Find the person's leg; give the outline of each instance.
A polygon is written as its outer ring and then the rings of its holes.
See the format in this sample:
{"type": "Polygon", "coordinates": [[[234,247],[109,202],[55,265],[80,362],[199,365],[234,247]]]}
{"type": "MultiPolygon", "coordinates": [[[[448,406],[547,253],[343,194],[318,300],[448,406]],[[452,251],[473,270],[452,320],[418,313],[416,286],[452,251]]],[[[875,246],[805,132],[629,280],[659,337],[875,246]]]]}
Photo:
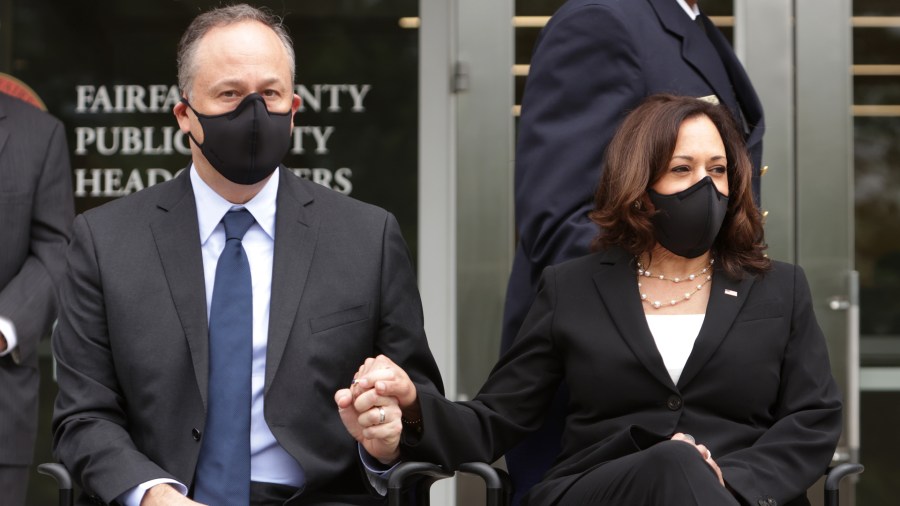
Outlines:
{"type": "Polygon", "coordinates": [[[622,505],[626,504],[655,505],[716,506],[739,505],[738,501],[720,484],[715,474],[694,447],[680,441],[666,441],[640,452],[620,458],[597,467],[584,474],[566,493],[560,500],[559,505],[622,505]]]}
{"type": "Polygon", "coordinates": [[[0,465],[0,491],[2,491],[2,504],[13,506],[24,506],[26,503],[26,497],[29,474],[29,468],[26,466],[14,466],[0,465]]]}

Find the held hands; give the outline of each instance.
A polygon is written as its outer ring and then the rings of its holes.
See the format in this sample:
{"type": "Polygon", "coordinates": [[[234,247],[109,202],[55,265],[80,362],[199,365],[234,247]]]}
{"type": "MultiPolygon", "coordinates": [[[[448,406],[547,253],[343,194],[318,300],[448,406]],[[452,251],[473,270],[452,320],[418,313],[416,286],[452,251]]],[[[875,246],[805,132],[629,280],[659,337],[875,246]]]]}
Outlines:
{"type": "Polygon", "coordinates": [[[409,415],[412,408],[418,416],[418,405],[416,388],[404,370],[383,354],[373,358],[368,358],[355,376],[352,387],[358,387],[354,392],[354,398],[366,390],[375,389],[378,395],[396,398],[400,407],[405,415],[409,415]]]}
{"type": "Polygon", "coordinates": [[[713,469],[721,485],[724,487],[725,485],[721,470],[717,464],[713,459],[710,451],[704,444],[697,444],[693,437],[689,434],[679,432],[673,435],[671,439],[684,442],[693,445],[698,451],[707,464],[713,469]]]}
{"type": "Polygon", "coordinates": [[[418,406],[415,387],[404,371],[385,356],[380,356],[367,359],[354,376],[350,388],[342,389],[335,394],[335,399],[342,421],[350,434],[360,443],[369,454],[385,464],[393,463],[400,457],[399,446],[402,429],[401,416],[418,420],[418,406]]]}

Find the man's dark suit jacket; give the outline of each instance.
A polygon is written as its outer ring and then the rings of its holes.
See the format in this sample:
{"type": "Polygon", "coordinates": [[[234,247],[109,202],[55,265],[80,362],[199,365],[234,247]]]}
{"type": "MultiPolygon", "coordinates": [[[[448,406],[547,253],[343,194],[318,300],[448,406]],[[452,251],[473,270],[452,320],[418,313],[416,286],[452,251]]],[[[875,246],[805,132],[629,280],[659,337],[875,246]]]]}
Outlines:
{"type": "Polygon", "coordinates": [[[841,398],[831,373],[825,339],[814,317],[807,280],[799,267],[777,262],[769,273],[736,281],[715,270],[705,320],[677,385],[672,382],[650,332],[639,295],[633,259],[618,249],[570,261],[545,270],[537,300],[525,320],[518,340],[495,368],[474,401],[456,404],[430,392],[419,395],[424,426],[420,442],[403,435],[410,457],[434,461],[452,467],[469,460],[493,461],[528,432],[539,427],[560,381],[567,381],[570,390],[562,451],[546,477],[530,492],[530,504],[553,504],[581,474],[593,467],[651,446],[678,432],[689,433],[710,449],[728,484],[746,503],[789,504],[806,504],[805,493],[830,463],[841,429],[841,398]]]}
{"type": "MultiPolygon", "coordinates": [[[[55,453],[90,495],[108,503],[130,488],[154,478],[171,478],[191,487],[206,417],[208,369],[208,327],[204,280],[195,201],[187,170],[179,177],[89,211],[75,219],[74,235],[68,258],[70,272],[61,292],[61,317],[54,339],[54,351],[59,363],[59,394],[54,415],[55,453]]],[[[344,503],[370,503],[356,445],[341,422],[332,396],[339,388],[346,388],[363,360],[382,352],[403,364],[417,381],[441,390],[440,375],[427,345],[413,266],[396,220],[387,211],[353,200],[281,169],[276,216],[273,276],[265,385],[265,419],[276,439],[305,469],[306,486],[294,504],[313,504],[331,500],[344,503]]]]}
{"type": "Polygon", "coordinates": [[[71,173],[63,125],[58,120],[22,101],[0,93],[0,218],[2,225],[0,238],[0,315],[12,321],[16,329],[18,345],[16,350],[0,359],[0,465],[25,466],[32,462],[37,427],[39,373],[37,348],[40,338],[48,333],[57,311],[56,289],[65,271],[65,253],[74,213],[71,173]]]}
{"type": "MultiPolygon", "coordinates": [[[[552,16],[536,43],[523,97],[516,156],[515,183],[515,210],[518,241],[505,299],[501,352],[510,347],[535,296],[537,283],[544,267],[587,254],[598,229],[587,217],[601,173],[604,151],[624,117],[649,95],[663,93],[701,97],[714,96],[746,124],[746,139],[754,169],[753,184],[758,202],[758,180],[764,128],[762,107],[743,68],[720,31],[701,15],[703,27],[692,21],[675,0],[569,0],[552,16]]],[[[559,418],[549,420],[550,427],[507,458],[514,476],[519,474],[526,483],[538,479],[558,449],[559,418]]]]}

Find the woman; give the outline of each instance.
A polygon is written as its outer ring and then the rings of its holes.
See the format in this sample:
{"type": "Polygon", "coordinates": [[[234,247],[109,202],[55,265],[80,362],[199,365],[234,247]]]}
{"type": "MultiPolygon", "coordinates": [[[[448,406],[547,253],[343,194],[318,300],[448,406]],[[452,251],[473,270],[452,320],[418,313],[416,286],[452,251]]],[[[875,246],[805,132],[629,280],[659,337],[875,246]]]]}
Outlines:
{"type": "Polygon", "coordinates": [[[809,504],[804,494],[828,466],[841,430],[841,398],[831,373],[824,338],[815,320],[806,279],[800,268],[765,258],[761,217],[751,198],[750,164],[739,134],[727,111],[702,101],[686,97],[653,96],[630,114],[611,142],[591,219],[600,226],[594,254],[545,269],[539,294],[513,347],[502,357],[475,400],[453,404],[424,385],[413,385],[402,370],[385,357],[368,360],[357,375],[351,392],[337,393],[338,406],[359,414],[357,421],[364,429],[353,432],[359,440],[384,434],[386,420],[378,406],[395,396],[406,420],[399,448],[403,459],[433,461],[452,468],[465,461],[493,461],[539,424],[560,381],[565,380],[571,390],[561,454],[546,476],[525,498],[528,504],[704,504],[809,504]]]}

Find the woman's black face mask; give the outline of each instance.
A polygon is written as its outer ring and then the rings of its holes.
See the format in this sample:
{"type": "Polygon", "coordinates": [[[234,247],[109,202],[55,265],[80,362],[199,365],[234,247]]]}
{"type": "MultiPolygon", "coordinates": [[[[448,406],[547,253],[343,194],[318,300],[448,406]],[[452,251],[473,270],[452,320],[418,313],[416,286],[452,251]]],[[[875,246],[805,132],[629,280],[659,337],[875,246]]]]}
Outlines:
{"type": "Polygon", "coordinates": [[[728,197],[719,192],[711,178],[707,176],[700,181],[683,191],[669,195],[662,195],[649,188],[648,194],[657,211],[652,218],[656,233],[656,240],[665,248],[675,254],[687,258],[699,257],[711,248],[725,217],[728,206],[728,197]]]}
{"type": "Polygon", "coordinates": [[[190,137],[213,167],[228,180],[238,184],[247,185],[258,183],[273,173],[289,150],[291,139],[291,111],[284,113],[272,113],[268,111],[263,97],[255,92],[245,97],[232,112],[216,115],[205,115],[196,111],[184,97],[180,100],[193,110],[197,117],[203,130],[204,140],[202,145],[189,133],[190,137]]]}

